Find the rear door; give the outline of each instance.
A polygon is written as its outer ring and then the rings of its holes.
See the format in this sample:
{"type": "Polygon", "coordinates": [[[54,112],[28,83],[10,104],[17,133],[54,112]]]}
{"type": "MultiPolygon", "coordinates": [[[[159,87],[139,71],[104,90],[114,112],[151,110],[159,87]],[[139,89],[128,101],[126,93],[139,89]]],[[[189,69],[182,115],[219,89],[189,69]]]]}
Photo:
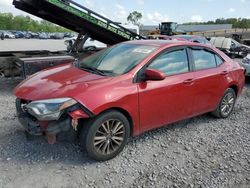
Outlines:
{"type": "Polygon", "coordinates": [[[193,109],[194,114],[200,114],[211,111],[215,109],[218,103],[226,88],[226,80],[228,74],[226,64],[222,58],[217,54],[208,48],[200,47],[195,47],[189,49],[192,56],[193,67],[194,71],[194,76],[195,80],[194,89],[195,95],[193,109]]]}
{"type": "Polygon", "coordinates": [[[193,74],[190,70],[188,55],[186,48],[182,47],[174,50],[164,52],[153,60],[148,66],[148,68],[158,70],[166,74],[166,79],[159,81],[143,81],[138,84],[139,93],[139,97],[140,119],[142,127],[142,131],[148,130],[186,118],[190,115],[193,102],[194,93],[193,86],[193,74]]]}

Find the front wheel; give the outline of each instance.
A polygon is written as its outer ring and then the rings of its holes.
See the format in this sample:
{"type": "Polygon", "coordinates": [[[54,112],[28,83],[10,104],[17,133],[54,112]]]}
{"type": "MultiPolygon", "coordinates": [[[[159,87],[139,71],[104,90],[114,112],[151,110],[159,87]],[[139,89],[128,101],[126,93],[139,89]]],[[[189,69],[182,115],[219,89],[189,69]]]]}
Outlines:
{"type": "Polygon", "coordinates": [[[236,95],[235,91],[231,88],[228,88],[224,94],[220,102],[215,111],[212,112],[212,113],[215,117],[222,118],[226,118],[232,113],[236,100],[236,95]]]}
{"type": "Polygon", "coordinates": [[[90,121],[85,124],[82,130],[80,138],[80,142],[82,147],[87,153],[90,157],[94,159],[99,161],[103,161],[111,159],[116,156],[122,151],[126,144],[128,140],[130,133],[130,126],[129,122],[125,116],[121,113],[117,111],[109,111],[102,114],[90,121]]]}

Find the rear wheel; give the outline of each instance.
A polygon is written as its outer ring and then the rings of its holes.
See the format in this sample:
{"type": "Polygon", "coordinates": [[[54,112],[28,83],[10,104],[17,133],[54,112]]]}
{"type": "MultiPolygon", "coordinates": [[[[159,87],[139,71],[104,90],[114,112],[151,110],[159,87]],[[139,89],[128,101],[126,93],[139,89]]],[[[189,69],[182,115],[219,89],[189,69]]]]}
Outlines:
{"type": "Polygon", "coordinates": [[[80,142],[82,147],[87,153],[90,157],[96,160],[101,161],[107,160],[111,159],[116,156],[122,151],[126,144],[128,140],[130,133],[130,126],[128,121],[126,117],[121,113],[117,111],[109,111],[104,113],[92,120],[91,120],[83,127],[80,138],[80,142]]]}
{"type": "Polygon", "coordinates": [[[228,88],[230,89],[227,89],[222,98],[219,104],[214,112],[212,112],[213,115],[219,118],[226,118],[232,113],[236,100],[236,96],[235,92],[232,88],[228,88]]]}

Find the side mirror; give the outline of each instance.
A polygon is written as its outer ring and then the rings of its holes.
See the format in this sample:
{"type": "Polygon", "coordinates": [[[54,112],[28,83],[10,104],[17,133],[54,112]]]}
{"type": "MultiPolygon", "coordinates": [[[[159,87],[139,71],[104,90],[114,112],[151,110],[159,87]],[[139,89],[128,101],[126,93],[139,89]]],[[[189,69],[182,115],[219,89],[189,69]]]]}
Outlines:
{"type": "Polygon", "coordinates": [[[160,71],[153,69],[146,69],[145,72],[145,80],[164,80],[165,78],[165,74],[160,71]]]}

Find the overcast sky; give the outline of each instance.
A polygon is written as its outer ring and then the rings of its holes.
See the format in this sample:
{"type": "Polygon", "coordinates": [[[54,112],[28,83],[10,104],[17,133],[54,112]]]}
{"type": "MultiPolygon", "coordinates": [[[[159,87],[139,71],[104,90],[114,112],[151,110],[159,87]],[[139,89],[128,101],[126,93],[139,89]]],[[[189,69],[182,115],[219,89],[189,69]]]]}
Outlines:
{"type": "MultiPolygon", "coordinates": [[[[163,21],[174,21],[179,23],[195,21],[199,22],[202,21],[214,20],[217,18],[224,18],[235,17],[250,18],[250,0],[75,0],[79,3],[109,18],[114,21],[125,23],[129,12],[136,10],[143,14],[143,19],[142,21],[144,25],[156,25],[163,21]]],[[[28,15],[27,14],[14,8],[12,4],[12,0],[0,0],[0,12],[11,12],[15,15],[20,14],[28,15]]]]}

